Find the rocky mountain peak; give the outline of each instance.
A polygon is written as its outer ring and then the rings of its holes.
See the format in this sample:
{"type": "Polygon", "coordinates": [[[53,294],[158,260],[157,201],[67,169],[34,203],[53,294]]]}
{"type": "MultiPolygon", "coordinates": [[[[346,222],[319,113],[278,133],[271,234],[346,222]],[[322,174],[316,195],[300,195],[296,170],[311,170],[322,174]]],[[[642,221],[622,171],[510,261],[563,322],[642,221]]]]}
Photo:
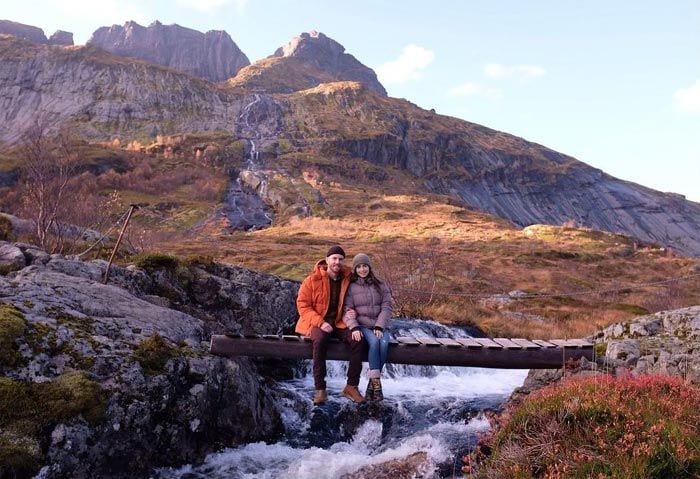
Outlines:
{"type": "Polygon", "coordinates": [[[122,26],[102,27],[95,31],[87,44],[98,47],[117,55],[136,58],[168,67],[213,81],[221,81],[234,76],[242,68],[250,64],[249,60],[225,31],[213,30],[204,33],[175,24],[164,25],[156,20],[146,28],[133,21],[128,21],[122,26]]]}
{"type": "Polygon", "coordinates": [[[48,39],[41,28],[7,20],[0,20],[0,34],[8,34],[22,39],[41,44],[60,45],[73,45],[73,34],[69,32],[58,30],[48,39]]]}
{"type": "Polygon", "coordinates": [[[353,56],[345,52],[345,47],[319,31],[302,32],[299,36],[293,38],[286,44],[276,50],[272,57],[295,58],[310,64],[323,71],[329,73],[338,81],[359,81],[373,90],[385,96],[387,95],[386,91],[378,80],[375,72],[370,68],[364,65],[353,56]]]}

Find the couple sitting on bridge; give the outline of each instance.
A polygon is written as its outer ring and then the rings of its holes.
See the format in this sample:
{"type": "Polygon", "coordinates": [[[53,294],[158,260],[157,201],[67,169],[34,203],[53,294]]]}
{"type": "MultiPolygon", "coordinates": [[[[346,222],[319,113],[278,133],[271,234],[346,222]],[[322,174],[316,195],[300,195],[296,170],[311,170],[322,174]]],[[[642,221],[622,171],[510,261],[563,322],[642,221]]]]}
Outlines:
{"type": "Polygon", "coordinates": [[[325,259],[319,261],[310,275],[304,280],[298,293],[297,306],[300,317],[296,325],[296,332],[310,337],[313,345],[313,372],[315,391],[313,402],[315,406],[327,401],[326,382],[326,359],[329,338],[336,337],[347,344],[350,354],[346,385],[342,392],[344,396],[358,403],[366,401],[358,389],[362,365],[365,341],[368,345],[369,379],[366,394],[368,400],[382,400],[381,370],[386,361],[389,347],[389,335],[386,329],[392,314],[392,299],[388,285],[374,276],[369,256],[362,253],[355,255],[351,269],[344,265],[345,251],[338,245],[329,248],[325,259]]]}

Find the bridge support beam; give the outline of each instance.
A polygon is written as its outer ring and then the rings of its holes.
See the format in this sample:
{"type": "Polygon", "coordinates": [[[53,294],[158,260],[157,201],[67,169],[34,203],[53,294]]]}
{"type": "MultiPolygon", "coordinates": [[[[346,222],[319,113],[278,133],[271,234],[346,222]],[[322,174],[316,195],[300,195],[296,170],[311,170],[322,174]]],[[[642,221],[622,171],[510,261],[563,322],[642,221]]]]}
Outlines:
{"type": "MultiPolygon", "coordinates": [[[[390,344],[388,363],[400,364],[452,366],[515,369],[560,369],[565,362],[582,358],[593,360],[593,344],[580,340],[551,342],[543,341],[510,340],[505,338],[456,340],[450,339],[398,338],[390,344]]],[[[285,359],[312,359],[312,350],[310,340],[296,336],[253,336],[213,335],[210,350],[212,354],[230,357],[243,356],[280,358],[285,359]]],[[[330,342],[328,349],[328,360],[348,360],[348,354],[346,345],[335,340],[330,342]]]]}

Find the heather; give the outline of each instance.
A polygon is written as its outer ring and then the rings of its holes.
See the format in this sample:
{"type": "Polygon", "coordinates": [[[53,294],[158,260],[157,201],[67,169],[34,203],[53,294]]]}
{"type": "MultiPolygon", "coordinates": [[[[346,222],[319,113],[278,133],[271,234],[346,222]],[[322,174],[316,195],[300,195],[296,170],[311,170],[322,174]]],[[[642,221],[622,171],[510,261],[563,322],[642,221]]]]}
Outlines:
{"type": "Polygon", "coordinates": [[[700,390],[677,377],[647,375],[619,377],[597,375],[574,378],[533,393],[514,409],[503,416],[501,427],[490,437],[484,438],[467,462],[464,470],[470,477],[487,478],[630,478],[700,478],[700,390]]]}

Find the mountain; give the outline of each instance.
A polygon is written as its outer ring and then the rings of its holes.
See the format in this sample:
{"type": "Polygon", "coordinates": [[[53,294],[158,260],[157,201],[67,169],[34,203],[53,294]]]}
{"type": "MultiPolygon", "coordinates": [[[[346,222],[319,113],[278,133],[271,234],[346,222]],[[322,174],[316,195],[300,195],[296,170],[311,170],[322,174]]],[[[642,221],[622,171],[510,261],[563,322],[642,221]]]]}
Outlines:
{"type": "Polygon", "coordinates": [[[65,45],[63,46],[73,45],[73,34],[69,32],[58,30],[47,39],[42,29],[32,26],[6,20],[0,20],[0,34],[6,34],[14,36],[37,43],[56,45],[65,45]]]}
{"type": "Polygon", "coordinates": [[[216,82],[231,78],[242,68],[250,64],[248,58],[238,47],[226,32],[213,30],[203,33],[176,25],[164,25],[157,21],[146,27],[131,21],[122,26],[116,25],[100,28],[94,32],[87,44],[121,56],[131,57],[168,67],[216,82]]]}
{"type": "MultiPolygon", "coordinates": [[[[306,183],[305,168],[323,169],[349,182],[357,180],[355,164],[371,165],[373,178],[386,184],[401,171],[410,177],[411,194],[432,193],[448,196],[452,201],[495,214],[523,227],[534,223],[569,224],[628,234],[642,241],[668,246],[684,254],[700,256],[700,205],[675,194],[663,193],[614,178],[571,157],[517,137],[462,120],[426,111],[407,101],[387,97],[372,71],[344,52],[344,48],[321,33],[300,35],[268,58],[242,69],[232,80],[217,85],[144,61],[129,61],[90,46],[66,50],[7,37],[0,38],[0,98],[5,98],[0,116],[0,140],[14,145],[38,118],[50,118],[53,125],[70,124],[89,141],[144,139],[190,132],[224,132],[242,143],[246,153],[255,148],[268,173],[255,173],[255,186],[272,208],[287,208],[291,203],[279,200],[306,183]],[[285,178],[285,188],[269,188],[266,178],[285,178]]],[[[297,208],[309,212],[318,192],[300,202],[297,208]]]]}

